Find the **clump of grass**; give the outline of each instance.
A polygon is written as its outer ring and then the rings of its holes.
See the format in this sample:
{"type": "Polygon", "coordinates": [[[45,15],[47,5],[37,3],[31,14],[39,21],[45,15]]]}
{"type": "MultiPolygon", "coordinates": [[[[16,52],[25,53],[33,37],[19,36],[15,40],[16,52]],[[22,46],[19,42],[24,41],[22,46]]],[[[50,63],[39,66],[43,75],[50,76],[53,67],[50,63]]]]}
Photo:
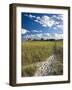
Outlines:
{"type": "Polygon", "coordinates": [[[62,47],[58,47],[57,45],[56,51],[55,55],[56,53],[56,59],[57,59],[55,63],[51,65],[51,67],[55,75],[62,75],[63,73],[63,48],[62,47]]]}
{"type": "Polygon", "coordinates": [[[28,77],[29,76],[34,76],[35,70],[36,72],[37,67],[33,65],[28,65],[30,66],[27,66],[23,68],[22,69],[22,74],[20,75],[28,77]]]}

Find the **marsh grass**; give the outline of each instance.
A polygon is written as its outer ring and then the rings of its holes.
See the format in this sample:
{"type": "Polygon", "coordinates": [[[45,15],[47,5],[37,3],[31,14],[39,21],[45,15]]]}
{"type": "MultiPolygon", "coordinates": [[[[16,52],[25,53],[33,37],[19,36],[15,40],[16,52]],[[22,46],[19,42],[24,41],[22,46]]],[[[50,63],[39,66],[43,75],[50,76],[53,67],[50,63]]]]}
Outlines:
{"type": "Polygon", "coordinates": [[[60,74],[59,73],[64,71],[62,71],[63,67],[62,65],[63,63],[63,42],[61,41],[55,41],[57,42],[53,41],[27,41],[23,42],[22,40],[22,50],[21,48],[22,54],[22,66],[21,64],[22,68],[22,76],[33,76],[34,74],[37,69],[37,68],[35,64],[36,63],[44,61],[50,56],[54,53],[54,47],[56,52],[56,53],[58,61],[57,61],[55,65],[52,65],[52,66],[55,70],[56,74],[60,74]],[[55,46],[56,44],[56,48],[55,46]]]}

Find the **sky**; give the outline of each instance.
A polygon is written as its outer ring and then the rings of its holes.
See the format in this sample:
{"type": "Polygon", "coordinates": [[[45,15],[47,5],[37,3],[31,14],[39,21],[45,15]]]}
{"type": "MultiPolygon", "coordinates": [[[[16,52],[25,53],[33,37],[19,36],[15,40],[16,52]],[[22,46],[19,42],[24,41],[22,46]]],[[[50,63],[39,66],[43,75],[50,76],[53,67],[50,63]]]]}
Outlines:
{"type": "Polygon", "coordinates": [[[31,38],[34,39],[42,39],[40,38],[47,39],[63,39],[63,15],[61,14],[52,14],[48,13],[50,14],[44,13],[28,13],[22,12],[21,15],[21,34],[23,39],[31,38]]]}

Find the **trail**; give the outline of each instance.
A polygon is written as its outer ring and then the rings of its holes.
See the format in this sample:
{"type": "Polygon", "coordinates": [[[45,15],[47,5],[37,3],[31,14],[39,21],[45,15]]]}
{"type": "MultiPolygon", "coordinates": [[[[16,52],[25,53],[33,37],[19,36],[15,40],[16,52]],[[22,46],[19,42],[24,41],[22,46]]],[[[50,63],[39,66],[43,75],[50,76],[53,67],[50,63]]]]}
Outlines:
{"type": "Polygon", "coordinates": [[[46,59],[46,61],[38,63],[37,66],[38,67],[37,71],[36,71],[34,76],[42,76],[53,75],[54,71],[52,67],[50,66],[53,65],[56,61],[56,56],[55,55],[51,55],[50,57],[46,59]]]}

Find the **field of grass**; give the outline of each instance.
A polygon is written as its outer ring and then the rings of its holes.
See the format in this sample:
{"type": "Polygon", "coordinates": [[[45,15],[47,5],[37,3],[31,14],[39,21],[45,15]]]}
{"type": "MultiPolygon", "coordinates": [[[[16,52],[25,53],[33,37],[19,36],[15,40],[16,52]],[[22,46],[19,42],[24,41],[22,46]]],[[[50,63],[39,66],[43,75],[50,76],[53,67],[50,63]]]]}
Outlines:
{"type": "Polygon", "coordinates": [[[63,48],[63,42],[61,41],[22,41],[22,50],[21,48],[22,52],[22,66],[21,64],[22,68],[22,76],[33,76],[36,70],[37,70],[36,63],[44,61],[50,56],[55,53],[57,54],[57,56],[58,60],[57,65],[52,65],[52,67],[57,68],[57,69],[56,69],[57,73],[59,72],[57,70],[59,68],[61,67],[62,69],[62,64],[63,50],[62,52],[63,48]]]}

